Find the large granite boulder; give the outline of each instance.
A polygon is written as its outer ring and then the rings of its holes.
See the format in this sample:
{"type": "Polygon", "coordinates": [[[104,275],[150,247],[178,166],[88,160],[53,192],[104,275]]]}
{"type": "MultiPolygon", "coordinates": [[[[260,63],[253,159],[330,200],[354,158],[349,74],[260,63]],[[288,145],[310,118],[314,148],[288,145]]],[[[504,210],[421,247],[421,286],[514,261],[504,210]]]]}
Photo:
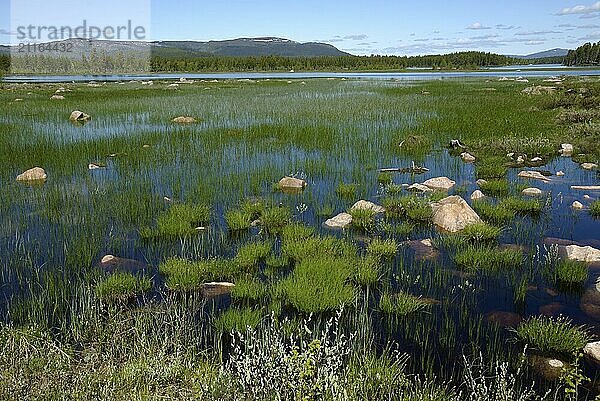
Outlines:
{"type": "Polygon", "coordinates": [[[468,204],[464,199],[459,196],[451,196],[432,204],[433,216],[433,223],[444,230],[451,232],[459,232],[469,225],[476,223],[481,222],[480,218],[477,214],[468,204]]]}

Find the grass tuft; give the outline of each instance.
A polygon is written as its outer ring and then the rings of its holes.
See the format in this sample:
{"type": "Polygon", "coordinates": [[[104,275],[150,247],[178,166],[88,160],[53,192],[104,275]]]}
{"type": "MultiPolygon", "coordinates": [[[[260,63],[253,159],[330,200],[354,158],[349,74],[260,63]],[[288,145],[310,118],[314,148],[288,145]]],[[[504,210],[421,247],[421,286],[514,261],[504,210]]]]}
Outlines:
{"type": "Polygon", "coordinates": [[[368,255],[377,260],[387,260],[391,259],[395,257],[398,250],[398,244],[392,239],[385,240],[379,239],[374,239],[368,244],[367,251],[368,255]]]}
{"type": "Polygon", "coordinates": [[[590,214],[595,218],[600,218],[600,201],[594,201],[590,206],[590,214]]]}
{"type": "Polygon", "coordinates": [[[431,305],[431,303],[419,297],[403,292],[395,294],[390,294],[386,292],[381,296],[379,304],[380,310],[387,314],[400,315],[406,315],[422,311],[431,305]]]}
{"type": "Polygon", "coordinates": [[[507,249],[500,249],[488,247],[474,246],[470,246],[457,252],[454,258],[456,265],[462,270],[467,272],[474,273],[480,270],[492,271],[496,272],[504,270],[510,270],[521,267],[523,263],[523,252],[519,250],[507,249]]]}
{"type": "Polygon", "coordinates": [[[538,317],[533,317],[520,324],[516,330],[516,334],[519,340],[529,345],[540,352],[545,353],[574,354],[582,350],[585,345],[591,340],[591,336],[583,326],[577,326],[573,325],[571,320],[565,317],[552,318],[550,317],[540,316],[538,317]]]}
{"type": "Polygon", "coordinates": [[[96,294],[101,300],[110,302],[119,301],[123,301],[131,299],[142,293],[149,291],[152,285],[151,280],[145,277],[137,277],[130,273],[116,273],[109,276],[98,283],[96,287],[96,294]]]}

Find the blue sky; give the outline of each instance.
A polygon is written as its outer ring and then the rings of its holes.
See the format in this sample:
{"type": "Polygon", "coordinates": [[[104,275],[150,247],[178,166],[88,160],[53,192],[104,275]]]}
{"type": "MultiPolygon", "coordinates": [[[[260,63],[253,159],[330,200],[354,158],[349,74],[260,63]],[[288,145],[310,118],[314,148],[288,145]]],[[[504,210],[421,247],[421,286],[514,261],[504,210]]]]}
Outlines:
{"type": "MultiPolygon", "coordinates": [[[[574,48],[587,41],[600,41],[600,1],[590,0],[560,1],[555,0],[511,1],[496,2],[486,1],[414,1],[348,0],[344,1],[310,0],[289,2],[269,0],[225,0],[209,1],[187,0],[136,0],[146,5],[142,12],[150,11],[148,31],[152,40],[216,40],[240,37],[277,36],[302,42],[311,41],[326,42],[354,54],[393,54],[402,55],[443,53],[465,50],[480,50],[508,54],[526,54],[557,47],[574,48]]],[[[118,11],[132,0],[93,0],[83,3],[70,0],[47,1],[37,0],[13,0],[13,9],[17,7],[35,16],[35,24],[79,24],[84,17],[117,24],[139,15],[140,8],[118,11]],[[93,3],[98,7],[85,12],[87,5],[93,3]],[[77,12],[66,12],[71,4],[77,12]]],[[[11,42],[10,32],[16,29],[10,18],[10,0],[0,0],[0,43],[11,42]]]]}

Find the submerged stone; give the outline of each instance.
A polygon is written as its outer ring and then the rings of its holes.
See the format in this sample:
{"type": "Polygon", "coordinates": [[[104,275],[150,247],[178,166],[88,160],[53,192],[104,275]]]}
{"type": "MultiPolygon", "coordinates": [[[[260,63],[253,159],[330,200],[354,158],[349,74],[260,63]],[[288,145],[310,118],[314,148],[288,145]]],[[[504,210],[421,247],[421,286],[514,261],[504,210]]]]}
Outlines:
{"type": "Polygon", "coordinates": [[[565,363],[557,359],[536,355],[531,355],[529,359],[530,364],[535,371],[546,379],[549,380],[555,380],[559,379],[562,375],[565,367],[565,363]]]}
{"type": "Polygon", "coordinates": [[[201,290],[203,297],[208,298],[214,298],[219,296],[226,295],[230,294],[235,286],[235,284],[227,282],[212,282],[208,283],[204,283],[201,290]]]}
{"type": "Polygon", "coordinates": [[[515,328],[523,321],[523,317],[517,313],[502,311],[495,311],[490,313],[486,316],[486,320],[490,323],[496,324],[501,327],[506,328],[515,328]]]}
{"type": "Polygon", "coordinates": [[[119,271],[120,272],[127,272],[135,274],[143,271],[147,268],[146,264],[142,262],[130,259],[122,258],[112,255],[108,254],[103,257],[100,262],[100,267],[105,271],[111,273],[119,271]]]}
{"type": "Polygon", "coordinates": [[[440,254],[438,250],[434,248],[433,244],[431,239],[426,239],[422,240],[416,240],[407,242],[409,248],[415,252],[415,260],[436,260],[439,258],[440,254]]]}

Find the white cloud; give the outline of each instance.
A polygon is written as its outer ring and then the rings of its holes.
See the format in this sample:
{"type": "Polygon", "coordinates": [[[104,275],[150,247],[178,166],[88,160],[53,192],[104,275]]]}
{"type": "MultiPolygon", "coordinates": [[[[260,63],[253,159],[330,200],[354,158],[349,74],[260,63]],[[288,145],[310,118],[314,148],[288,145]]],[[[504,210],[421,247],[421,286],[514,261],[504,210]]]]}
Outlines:
{"type": "Polygon", "coordinates": [[[507,30],[518,29],[519,27],[512,25],[499,24],[495,25],[496,29],[505,30],[507,30]]]}
{"type": "Polygon", "coordinates": [[[588,6],[583,5],[579,5],[572,7],[568,8],[564,8],[556,15],[561,15],[584,14],[591,14],[600,12],[600,1],[588,6]]]}
{"type": "Polygon", "coordinates": [[[343,39],[348,40],[364,40],[368,38],[368,35],[364,34],[354,34],[352,35],[347,35],[343,37],[343,39]]]}
{"type": "Polygon", "coordinates": [[[558,31],[532,31],[530,32],[519,32],[514,34],[517,36],[533,36],[551,34],[560,34],[564,32],[558,31]]]}
{"type": "Polygon", "coordinates": [[[476,22],[471,25],[465,28],[467,29],[476,30],[486,29],[490,29],[492,28],[483,25],[479,22],[476,22]]]}

